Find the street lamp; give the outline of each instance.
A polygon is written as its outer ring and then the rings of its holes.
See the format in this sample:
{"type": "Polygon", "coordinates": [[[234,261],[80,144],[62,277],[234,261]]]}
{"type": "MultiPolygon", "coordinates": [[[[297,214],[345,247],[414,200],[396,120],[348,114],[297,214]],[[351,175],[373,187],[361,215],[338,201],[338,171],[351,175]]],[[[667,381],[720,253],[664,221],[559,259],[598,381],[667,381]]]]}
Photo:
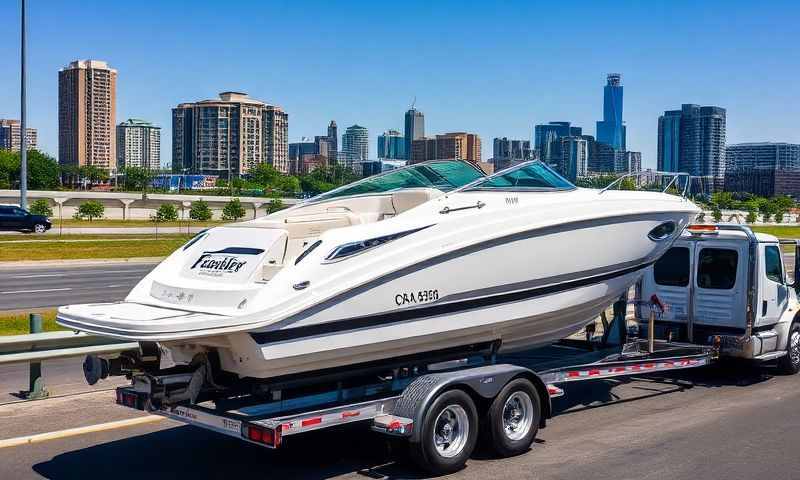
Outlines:
{"type": "Polygon", "coordinates": [[[20,158],[21,162],[20,167],[20,207],[27,211],[27,138],[26,115],[26,30],[26,20],[25,16],[26,10],[26,5],[25,0],[21,0],[21,55],[20,59],[21,69],[20,99],[21,107],[21,141],[20,158]]]}

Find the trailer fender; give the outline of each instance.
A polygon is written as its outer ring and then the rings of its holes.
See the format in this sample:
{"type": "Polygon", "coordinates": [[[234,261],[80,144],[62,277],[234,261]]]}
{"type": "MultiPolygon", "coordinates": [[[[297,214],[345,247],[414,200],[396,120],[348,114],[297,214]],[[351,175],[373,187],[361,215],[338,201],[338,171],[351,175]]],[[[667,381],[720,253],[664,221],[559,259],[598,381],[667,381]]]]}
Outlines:
{"type": "MultiPolygon", "coordinates": [[[[472,368],[466,370],[436,373],[425,375],[413,381],[404,391],[395,404],[393,411],[394,416],[412,419],[415,425],[422,425],[424,415],[428,407],[442,392],[454,388],[461,388],[469,394],[485,400],[491,400],[498,394],[507,383],[516,378],[521,377],[527,378],[534,384],[540,397],[542,412],[540,426],[544,426],[545,419],[550,417],[551,407],[550,399],[544,384],[534,372],[524,367],[503,364],[472,368]]],[[[420,428],[413,428],[410,439],[413,442],[419,441],[420,428]]]]}

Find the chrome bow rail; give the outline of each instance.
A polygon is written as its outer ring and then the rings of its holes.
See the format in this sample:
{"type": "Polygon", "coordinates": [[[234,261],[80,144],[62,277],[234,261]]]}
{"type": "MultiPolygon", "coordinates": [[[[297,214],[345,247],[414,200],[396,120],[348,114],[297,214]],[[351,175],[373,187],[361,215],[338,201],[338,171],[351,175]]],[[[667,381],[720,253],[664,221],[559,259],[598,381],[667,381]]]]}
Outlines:
{"type": "Polygon", "coordinates": [[[686,179],[680,194],[681,197],[686,197],[691,183],[691,177],[688,173],[682,172],[643,171],[633,172],[622,175],[605,187],[600,190],[599,194],[602,194],[608,190],[621,183],[624,179],[629,178],[654,177],[671,176],[672,178],[660,192],[665,193],[674,185],[678,188],[677,180],[681,177],[685,177],[686,179]]]}

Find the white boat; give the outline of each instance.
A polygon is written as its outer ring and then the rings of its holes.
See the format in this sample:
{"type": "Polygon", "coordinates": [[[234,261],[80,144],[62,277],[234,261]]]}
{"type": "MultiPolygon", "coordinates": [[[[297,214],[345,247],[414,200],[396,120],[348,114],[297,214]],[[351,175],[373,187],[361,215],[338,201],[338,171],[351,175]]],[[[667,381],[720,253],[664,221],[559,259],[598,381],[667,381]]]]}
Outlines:
{"type": "Polygon", "coordinates": [[[528,162],[487,177],[469,163],[460,161],[435,161],[406,167],[350,184],[289,209],[247,222],[212,228],[196,236],[161,263],[134,288],[123,302],[62,306],[58,311],[58,324],[72,329],[119,338],[158,344],[161,369],[190,363],[199,354],[217,353],[221,370],[243,377],[269,378],[489,342],[507,351],[551,343],[583,327],[634,283],[646,268],[663,254],[700,209],[683,196],[657,192],[583,189],[573,186],[541,162],[528,162]]]}

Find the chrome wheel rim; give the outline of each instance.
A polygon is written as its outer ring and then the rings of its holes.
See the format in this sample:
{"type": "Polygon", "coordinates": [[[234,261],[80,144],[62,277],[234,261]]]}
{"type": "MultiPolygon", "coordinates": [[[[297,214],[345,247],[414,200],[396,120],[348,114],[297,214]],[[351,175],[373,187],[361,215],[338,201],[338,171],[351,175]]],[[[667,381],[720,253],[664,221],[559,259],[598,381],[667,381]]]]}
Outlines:
{"type": "Polygon", "coordinates": [[[34,229],[36,233],[44,233],[45,231],[45,227],[42,225],[38,224],[34,226],[34,229]]]}
{"type": "Polygon", "coordinates": [[[466,444],[470,428],[468,416],[464,408],[459,405],[449,405],[439,413],[434,424],[433,435],[433,439],[436,450],[439,455],[446,458],[451,458],[460,454],[463,450],[466,444]]]}
{"type": "Polygon", "coordinates": [[[790,339],[789,352],[790,360],[793,365],[797,365],[800,364],[800,332],[796,331],[792,333],[790,339]]]}
{"type": "Polygon", "coordinates": [[[533,421],[533,403],[529,395],[525,392],[521,391],[517,391],[510,395],[506,401],[503,410],[503,430],[506,437],[511,440],[516,441],[525,437],[530,431],[533,421]]]}

